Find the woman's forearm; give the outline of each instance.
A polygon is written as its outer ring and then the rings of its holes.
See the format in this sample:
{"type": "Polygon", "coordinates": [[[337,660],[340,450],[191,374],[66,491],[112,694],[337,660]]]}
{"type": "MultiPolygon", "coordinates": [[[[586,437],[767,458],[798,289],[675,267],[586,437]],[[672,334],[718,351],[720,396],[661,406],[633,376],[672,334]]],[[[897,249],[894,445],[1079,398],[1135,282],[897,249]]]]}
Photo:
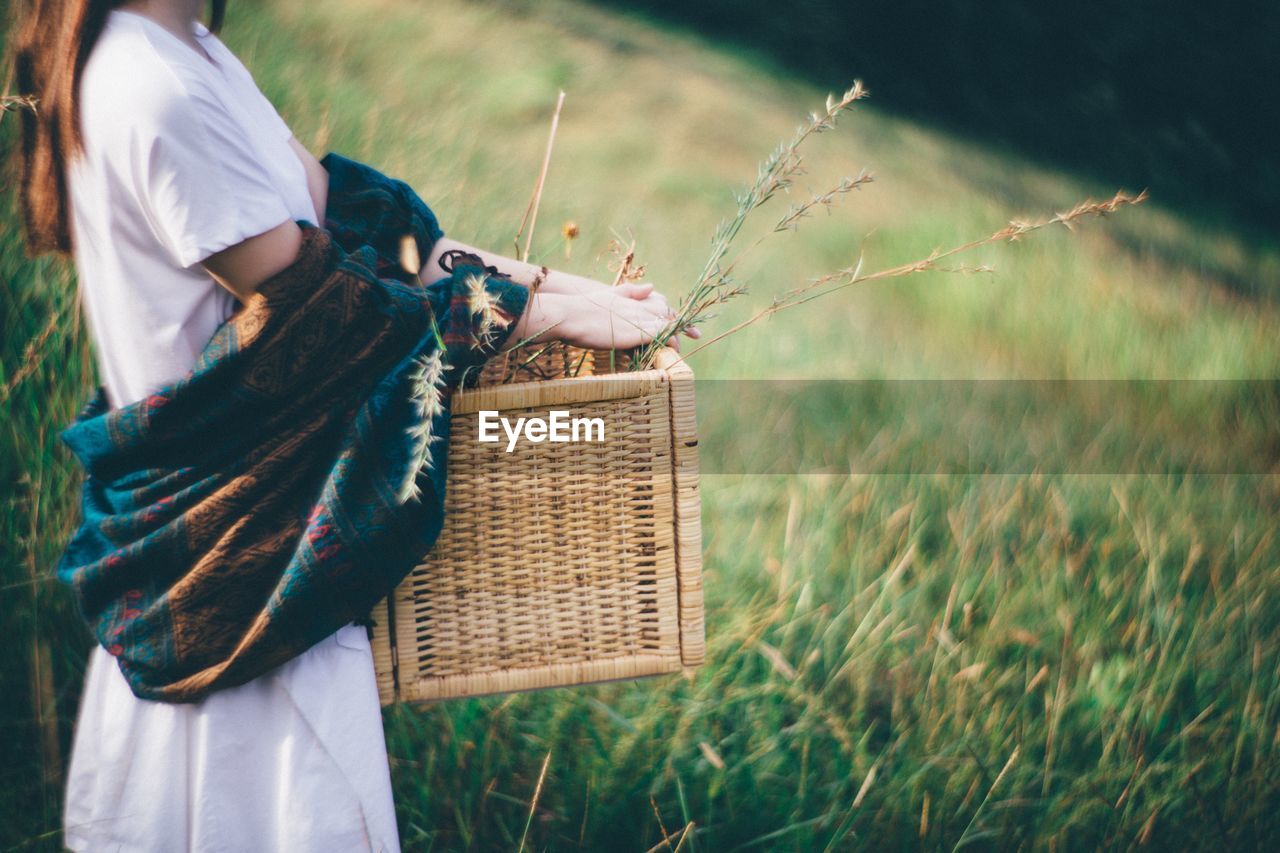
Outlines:
{"type": "MultiPolygon", "coordinates": [[[[573,300],[564,297],[578,293],[604,288],[601,283],[559,271],[549,270],[539,286],[537,296],[529,300],[529,304],[506,341],[508,347],[524,342],[539,342],[558,339],[574,338],[576,326],[573,321],[576,307],[573,300]]],[[[530,288],[541,273],[541,266],[532,264],[484,250],[448,237],[441,237],[434,245],[429,256],[420,268],[419,278],[425,285],[447,274],[438,261],[447,251],[458,250],[476,255],[484,264],[493,266],[516,282],[530,288]]]]}
{"type": "Polygon", "coordinates": [[[480,249],[443,236],[435,243],[429,256],[419,270],[419,279],[426,285],[447,274],[438,262],[444,253],[455,250],[471,253],[521,285],[530,286],[541,276],[541,284],[507,339],[506,347],[511,347],[525,341],[561,340],[580,347],[596,349],[614,348],[627,349],[647,343],[661,333],[674,315],[664,297],[649,284],[625,284],[614,287],[586,277],[551,269],[542,277],[540,266],[480,249]]]}
{"type": "MultiPolygon", "coordinates": [[[[531,286],[540,272],[541,266],[483,250],[447,237],[441,237],[434,245],[431,254],[421,268],[419,277],[425,284],[437,279],[445,274],[437,261],[446,252],[455,249],[475,254],[487,265],[492,265],[518,283],[531,286]]],[[[554,294],[597,293],[608,285],[585,277],[550,268],[539,289],[540,294],[554,294]]]]}

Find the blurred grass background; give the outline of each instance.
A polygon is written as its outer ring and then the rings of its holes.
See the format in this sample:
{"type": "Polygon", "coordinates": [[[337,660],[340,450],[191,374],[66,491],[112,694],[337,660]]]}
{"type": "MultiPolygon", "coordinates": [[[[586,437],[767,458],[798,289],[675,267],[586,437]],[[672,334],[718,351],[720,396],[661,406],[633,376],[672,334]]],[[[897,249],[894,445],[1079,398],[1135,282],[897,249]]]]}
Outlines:
{"type": "Polygon", "coordinates": [[[1280,13],[1267,0],[1241,0],[1220,6],[1191,0],[1131,0],[1120,5],[1102,0],[1031,4],[1018,0],[880,0],[794,0],[786,4],[716,0],[598,0],[603,5],[676,23],[754,51],[754,61],[772,63],[835,89],[853,74],[876,80],[882,108],[1101,179],[1159,185],[1161,202],[1206,223],[1227,222],[1265,236],[1261,223],[1280,219],[1280,165],[1271,142],[1280,131],[1280,112],[1252,108],[1269,80],[1280,78],[1280,55],[1270,47],[1280,39],[1280,13]]]}
{"type": "MultiPolygon", "coordinates": [[[[709,663],[689,676],[391,709],[385,717],[405,849],[516,849],[541,849],[646,850],[690,825],[684,850],[1008,847],[1258,849],[1279,838],[1280,554],[1274,420],[1250,438],[1274,451],[1258,476],[707,476],[703,488],[709,663]],[[535,810],[529,804],[546,755],[548,774],[535,810]]],[[[407,179],[433,207],[450,237],[506,252],[535,179],[557,90],[568,94],[540,215],[534,254],[550,265],[606,278],[604,247],[615,233],[634,239],[651,281],[676,296],[698,275],[713,228],[764,156],[844,81],[813,68],[611,8],[566,0],[368,0],[231,2],[223,35],[300,138],[318,155],[332,149],[407,179]],[[570,219],[582,230],[567,259],[558,228],[570,219]]],[[[856,288],[775,317],[694,357],[699,376],[721,378],[1040,378],[1277,379],[1280,252],[1252,200],[1209,215],[1186,204],[1188,189],[1150,181],[1151,202],[1106,221],[981,250],[968,260],[997,268],[987,276],[926,275],[856,288]]],[[[0,433],[0,621],[10,649],[0,657],[0,718],[7,759],[0,764],[0,846],[57,847],[61,780],[89,638],[50,570],[75,521],[76,471],[56,436],[92,387],[93,367],[67,267],[23,256],[9,181],[1,198],[0,433]]],[[[753,289],[719,321],[721,329],[786,288],[864,256],[873,269],[1114,192],[1139,189],[1162,172],[1125,171],[1122,158],[1091,169],[959,122],[929,119],[909,97],[901,110],[879,94],[907,84],[861,72],[873,97],[810,147],[801,194],[868,167],[877,181],[791,235],[778,235],[741,270],[753,289]]],[[[1115,148],[1141,148],[1150,123],[1115,124],[1115,148]]],[[[12,148],[17,123],[3,119],[0,148],[12,148]]]]}

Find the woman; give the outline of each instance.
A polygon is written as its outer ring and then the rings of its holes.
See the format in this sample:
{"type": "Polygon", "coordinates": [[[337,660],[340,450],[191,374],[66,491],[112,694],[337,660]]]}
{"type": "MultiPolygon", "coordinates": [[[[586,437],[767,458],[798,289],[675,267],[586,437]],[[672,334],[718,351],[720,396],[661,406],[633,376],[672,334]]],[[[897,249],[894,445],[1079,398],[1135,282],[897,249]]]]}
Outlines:
{"type": "MultiPolygon", "coordinates": [[[[217,327],[266,280],[293,262],[302,243],[297,219],[323,224],[328,180],[324,168],[295,138],[241,64],[216,37],[225,3],[214,0],[209,29],[200,22],[201,0],[35,0],[17,41],[18,90],[39,97],[39,113],[23,116],[22,202],[31,251],[57,251],[73,255],[102,383],[112,407],[128,405],[186,374],[217,327]]],[[[137,699],[105,648],[95,645],[89,660],[68,775],[64,821],[67,847],[88,850],[398,850],[398,838],[369,641],[363,627],[350,624],[268,674],[190,705],[137,699]]],[[[451,249],[472,252],[522,284],[542,283],[508,340],[558,338],[587,348],[629,347],[650,341],[672,316],[666,300],[648,284],[616,287],[506,258],[442,237],[433,244],[419,277],[440,277],[439,257],[451,249]]]]}

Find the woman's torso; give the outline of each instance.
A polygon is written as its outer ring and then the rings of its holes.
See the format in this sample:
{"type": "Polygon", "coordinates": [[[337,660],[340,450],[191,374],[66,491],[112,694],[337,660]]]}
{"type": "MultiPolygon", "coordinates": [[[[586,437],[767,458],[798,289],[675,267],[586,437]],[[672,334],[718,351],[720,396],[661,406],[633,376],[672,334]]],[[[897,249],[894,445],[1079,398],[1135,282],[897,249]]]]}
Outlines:
{"type": "MultiPolygon", "coordinates": [[[[81,87],[81,120],[85,154],[71,166],[70,189],[74,252],[88,321],[103,382],[112,405],[125,405],[186,374],[218,325],[231,315],[237,301],[198,264],[183,266],[159,242],[144,199],[155,178],[147,175],[146,134],[130,133],[130,125],[144,125],[156,118],[149,114],[168,99],[193,90],[220,102],[251,150],[243,153],[260,163],[292,218],[317,221],[303,165],[289,144],[290,130],[259,90],[247,70],[216,36],[197,23],[194,35],[213,62],[155,22],[137,13],[113,9],[85,67],[81,87]]],[[[174,192],[196,193],[203,188],[173,187],[174,192]]]]}

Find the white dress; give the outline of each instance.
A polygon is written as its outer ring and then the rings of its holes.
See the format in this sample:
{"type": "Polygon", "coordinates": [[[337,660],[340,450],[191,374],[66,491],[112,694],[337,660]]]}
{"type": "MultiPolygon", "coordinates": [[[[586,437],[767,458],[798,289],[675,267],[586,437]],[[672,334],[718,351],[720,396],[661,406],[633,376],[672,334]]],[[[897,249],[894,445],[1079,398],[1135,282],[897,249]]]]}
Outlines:
{"type": "MultiPolygon", "coordinates": [[[[85,67],[80,98],[85,155],[69,169],[73,243],[83,303],[103,384],[112,405],[126,405],[189,372],[200,350],[235,307],[235,300],[197,265],[206,256],[293,218],[318,222],[302,164],[288,144],[291,133],[242,64],[200,23],[194,28],[202,54],[147,17],[114,9],[85,67]]],[[[364,628],[349,624],[308,651],[249,683],[213,693],[199,704],[171,704],[135,698],[113,658],[97,644],[90,653],[69,768],[64,815],[65,842],[70,849],[98,851],[397,851],[399,847],[383,729],[369,642],[364,628]]]]}

